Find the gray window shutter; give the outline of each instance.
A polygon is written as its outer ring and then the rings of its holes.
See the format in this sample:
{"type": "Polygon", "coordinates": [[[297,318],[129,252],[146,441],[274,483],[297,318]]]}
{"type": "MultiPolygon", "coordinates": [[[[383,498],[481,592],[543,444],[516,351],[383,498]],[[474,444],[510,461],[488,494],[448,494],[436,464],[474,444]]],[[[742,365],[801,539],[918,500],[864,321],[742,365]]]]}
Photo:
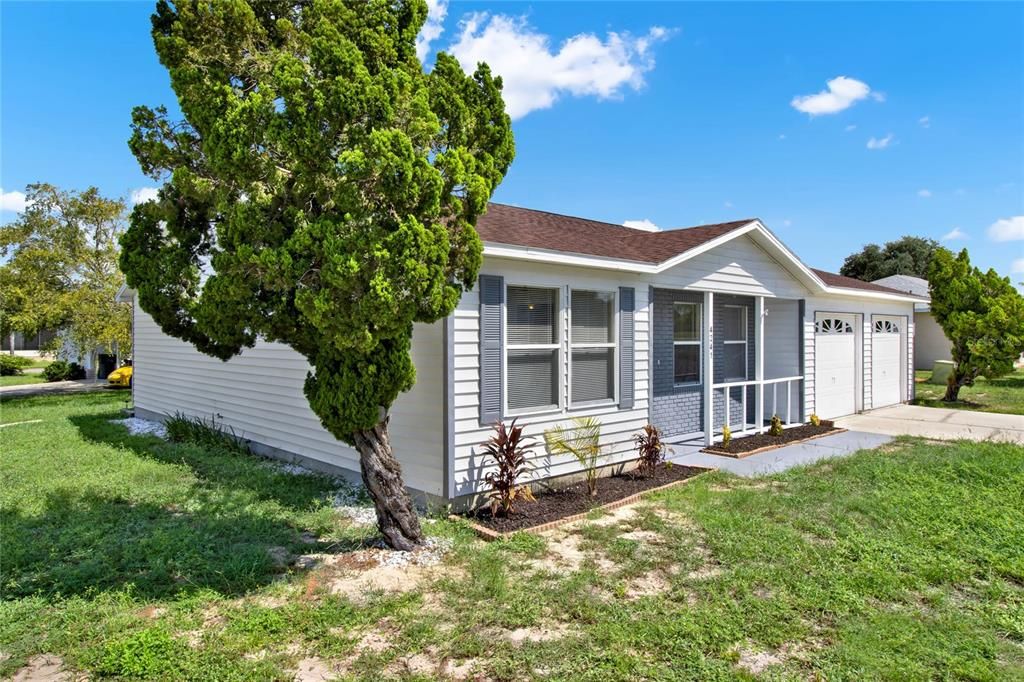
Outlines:
{"type": "Polygon", "coordinates": [[[504,288],[503,277],[491,275],[480,275],[479,280],[480,312],[479,330],[480,360],[479,376],[480,396],[480,422],[484,425],[490,425],[502,419],[502,379],[503,323],[502,305],[504,301],[504,288]]]}
{"type": "Polygon", "coordinates": [[[634,340],[635,290],[631,287],[619,287],[619,340],[620,354],[619,377],[619,409],[631,409],[634,404],[634,363],[635,345],[634,340]]]}

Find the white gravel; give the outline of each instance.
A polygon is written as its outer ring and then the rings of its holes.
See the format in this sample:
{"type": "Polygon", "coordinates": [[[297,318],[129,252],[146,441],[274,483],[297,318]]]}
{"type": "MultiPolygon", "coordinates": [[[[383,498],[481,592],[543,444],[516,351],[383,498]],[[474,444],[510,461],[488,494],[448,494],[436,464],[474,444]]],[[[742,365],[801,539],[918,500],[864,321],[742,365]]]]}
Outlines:
{"type": "Polygon", "coordinates": [[[421,566],[432,566],[442,563],[444,556],[451,550],[453,542],[449,539],[443,538],[427,537],[423,545],[410,552],[393,550],[386,545],[382,539],[375,540],[372,549],[367,550],[376,560],[380,566],[399,567],[412,565],[421,566]]]}
{"type": "Polygon", "coordinates": [[[134,417],[122,419],[110,420],[111,423],[120,425],[125,427],[131,435],[153,435],[166,440],[167,434],[165,426],[160,422],[134,417]]]}

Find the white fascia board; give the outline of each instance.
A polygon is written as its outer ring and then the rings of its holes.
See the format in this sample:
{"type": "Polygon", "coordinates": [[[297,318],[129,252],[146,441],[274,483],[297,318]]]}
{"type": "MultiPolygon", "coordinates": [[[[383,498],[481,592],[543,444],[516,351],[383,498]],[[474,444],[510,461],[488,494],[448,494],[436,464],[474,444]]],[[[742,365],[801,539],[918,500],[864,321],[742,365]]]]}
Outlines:
{"type": "Polygon", "coordinates": [[[854,288],[850,288],[831,286],[826,286],[826,293],[845,296],[851,296],[861,298],[866,298],[909,302],[914,303],[920,303],[926,300],[909,294],[901,294],[872,291],[854,288]]]}
{"type": "Polygon", "coordinates": [[[498,244],[484,243],[484,256],[523,260],[533,262],[548,263],[643,273],[653,273],[657,272],[658,265],[634,261],[579,254],[535,248],[498,244]]]}

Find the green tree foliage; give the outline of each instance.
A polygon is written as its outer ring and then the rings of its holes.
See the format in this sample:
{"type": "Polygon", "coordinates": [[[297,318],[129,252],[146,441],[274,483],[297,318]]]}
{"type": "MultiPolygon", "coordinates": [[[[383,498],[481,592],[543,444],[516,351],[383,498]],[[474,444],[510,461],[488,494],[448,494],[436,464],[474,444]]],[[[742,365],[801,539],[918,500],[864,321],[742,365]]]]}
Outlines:
{"type": "Polygon", "coordinates": [[[876,244],[867,244],[862,250],[847,257],[840,270],[840,274],[868,282],[896,274],[901,274],[927,278],[928,267],[934,253],[939,246],[938,242],[932,239],[909,236],[905,236],[898,240],[888,242],[882,247],[876,244]]]}
{"type": "Polygon", "coordinates": [[[125,228],[125,206],[124,201],[104,198],[95,187],[80,193],[61,190],[49,184],[34,184],[27,188],[28,207],[14,222],[0,228],[0,254],[8,260],[0,268],[0,332],[6,335],[13,331],[31,334],[47,328],[61,328],[63,336],[85,352],[93,352],[98,346],[128,354],[131,348],[130,305],[113,300],[124,279],[118,267],[118,241],[125,228]]]}
{"type": "Polygon", "coordinates": [[[388,406],[416,380],[410,353],[413,322],[433,322],[448,315],[477,277],[483,247],[474,227],[514,157],[513,138],[501,95],[501,83],[483,63],[468,77],[453,57],[442,53],[428,75],[415,54],[415,39],[427,13],[425,0],[179,1],[159,0],[151,31],[160,61],[168,69],[185,121],[170,121],[165,109],[135,108],[130,146],[145,173],[164,182],[158,200],[137,206],[123,241],[122,266],[143,307],[167,333],[187,341],[205,353],[227,360],[261,338],[286,343],[307,358],[313,368],[305,380],[305,395],[328,432],[359,449],[364,482],[375,500],[380,529],[393,548],[412,548],[422,537],[387,438],[388,406]]]}
{"type": "Polygon", "coordinates": [[[1013,286],[1008,277],[1001,277],[991,268],[986,273],[971,265],[966,248],[956,256],[946,249],[940,248],[935,253],[928,274],[932,313],[952,344],[951,350],[954,368],[948,382],[944,401],[956,402],[961,386],[971,386],[977,377],[995,378],[1012,372],[1014,363],[1024,350],[1024,298],[1013,286]]]}

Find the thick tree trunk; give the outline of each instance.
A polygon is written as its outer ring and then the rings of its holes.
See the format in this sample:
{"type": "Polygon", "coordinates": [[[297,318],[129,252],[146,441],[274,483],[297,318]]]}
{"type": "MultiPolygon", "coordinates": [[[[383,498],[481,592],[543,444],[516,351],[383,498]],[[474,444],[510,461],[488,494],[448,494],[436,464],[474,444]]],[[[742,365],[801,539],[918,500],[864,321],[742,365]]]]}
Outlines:
{"type": "Polygon", "coordinates": [[[354,434],[354,444],[360,455],[362,480],[374,502],[379,528],[389,546],[398,550],[409,551],[423,543],[423,536],[415,508],[402,480],[400,464],[394,456],[390,444],[388,432],[389,416],[385,418],[371,429],[360,431],[354,434]]]}
{"type": "Polygon", "coordinates": [[[965,380],[966,377],[958,374],[954,367],[954,371],[949,376],[947,380],[946,392],[943,398],[943,402],[957,402],[959,391],[963,385],[968,384],[965,380]]]}

